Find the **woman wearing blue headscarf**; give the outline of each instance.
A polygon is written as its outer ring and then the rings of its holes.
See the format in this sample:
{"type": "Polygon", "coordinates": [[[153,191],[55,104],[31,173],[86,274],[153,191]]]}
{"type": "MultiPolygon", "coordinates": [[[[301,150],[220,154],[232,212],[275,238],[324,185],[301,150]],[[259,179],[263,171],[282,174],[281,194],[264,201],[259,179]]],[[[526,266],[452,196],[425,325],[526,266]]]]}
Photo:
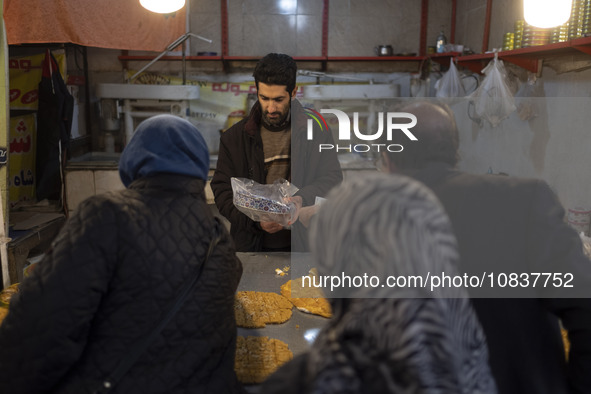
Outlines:
{"type": "Polygon", "coordinates": [[[242,273],[242,267],[228,233],[215,219],[206,203],[204,189],[209,167],[208,149],[199,131],[189,121],[169,115],[161,115],[142,121],[122,154],[119,165],[120,176],[127,189],[94,196],[84,201],[70,218],[32,274],[21,283],[20,292],[13,298],[8,315],[0,327],[0,393],[85,393],[100,389],[115,393],[230,393],[242,391],[234,372],[236,329],[233,311],[234,295],[242,273]],[[170,320],[149,342],[118,382],[102,386],[136,348],[137,339],[149,338],[153,327],[164,320],[187,278],[198,278],[193,289],[170,320]],[[219,241],[203,266],[211,241],[219,237],[219,241]]]}

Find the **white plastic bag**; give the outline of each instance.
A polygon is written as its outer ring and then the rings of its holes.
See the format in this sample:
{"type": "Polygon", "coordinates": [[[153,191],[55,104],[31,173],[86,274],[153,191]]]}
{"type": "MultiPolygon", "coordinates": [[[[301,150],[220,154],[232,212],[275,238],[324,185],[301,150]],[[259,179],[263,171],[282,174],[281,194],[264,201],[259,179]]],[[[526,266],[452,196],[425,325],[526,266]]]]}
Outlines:
{"type": "Polygon", "coordinates": [[[506,72],[502,61],[498,59],[498,55],[495,51],[495,57],[483,70],[485,76],[480,86],[469,96],[471,102],[474,106],[474,110],[476,117],[489,121],[494,128],[503,120],[516,110],[515,100],[506,81],[506,72]]]}
{"type": "Polygon", "coordinates": [[[263,221],[274,222],[287,226],[292,220],[296,212],[296,205],[288,199],[299,190],[284,178],[276,181],[272,184],[261,184],[249,179],[232,177],[231,182],[233,193],[233,202],[237,209],[253,220],[259,222],[263,221]]]}
{"type": "Polygon", "coordinates": [[[435,83],[436,97],[444,98],[463,97],[466,95],[464,87],[459,73],[455,65],[453,58],[451,58],[449,70],[435,83]]]}

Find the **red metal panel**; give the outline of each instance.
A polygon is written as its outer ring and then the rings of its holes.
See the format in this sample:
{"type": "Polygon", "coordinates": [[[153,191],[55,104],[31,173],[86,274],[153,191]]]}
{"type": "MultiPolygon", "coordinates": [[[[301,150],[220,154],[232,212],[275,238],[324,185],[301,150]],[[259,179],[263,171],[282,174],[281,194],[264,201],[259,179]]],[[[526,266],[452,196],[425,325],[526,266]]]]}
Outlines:
{"type": "Polygon", "coordinates": [[[488,50],[489,36],[490,32],[490,28],[492,9],[492,0],[487,0],[486,14],[485,18],[485,22],[483,40],[482,53],[484,53],[488,50]]]}
{"type": "Polygon", "coordinates": [[[450,36],[450,43],[455,44],[455,39],[456,21],[457,1],[458,0],[452,0],[452,8],[450,36]]]}
{"type": "Polygon", "coordinates": [[[322,49],[321,54],[324,58],[328,56],[328,43],[329,21],[329,0],[324,0],[323,3],[322,26],[322,49]]]}
{"type": "Polygon", "coordinates": [[[427,39],[427,35],[428,13],[428,6],[429,0],[422,0],[421,5],[421,18],[420,35],[420,39],[419,56],[426,56],[427,39]]]}
{"type": "Polygon", "coordinates": [[[221,32],[222,56],[227,56],[228,54],[228,9],[227,4],[228,0],[221,0],[221,32]]]}

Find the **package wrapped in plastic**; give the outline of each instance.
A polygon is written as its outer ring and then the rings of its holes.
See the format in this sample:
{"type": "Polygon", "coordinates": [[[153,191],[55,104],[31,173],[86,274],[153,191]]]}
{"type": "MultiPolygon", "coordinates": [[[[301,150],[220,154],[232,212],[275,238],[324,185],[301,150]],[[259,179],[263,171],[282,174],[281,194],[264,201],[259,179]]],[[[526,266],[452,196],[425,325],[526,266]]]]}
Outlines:
{"type": "Polygon", "coordinates": [[[298,189],[288,181],[284,179],[277,180],[272,184],[261,184],[249,179],[232,177],[231,182],[233,193],[233,202],[237,209],[246,215],[251,219],[258,222],[276,222],[286,226],[291,222],[296,212],[296,207],[294,203],[290,201],[290,197],[294,195],[298,189]]]}
{"type": "Polygon", "coordinates": [[[493,60],[482,70],[485,76],[480,86],[469,96],[471,101],[474,106],[474,110],[476,117],[489,121],[494,128],[503,120],[516,110],[515,100],[506,81],[507,74],[502,61],[498,59],[498,53],[496,52],[493,60]]]}
{"type": "Polygon", "coordinates": [[[443,98],[450,98],[463,97],[466,95],[462,80],[458,71],[455,65],[453,58],[451,58],[449,70],[435,83],[436,97],[443,98]]]}

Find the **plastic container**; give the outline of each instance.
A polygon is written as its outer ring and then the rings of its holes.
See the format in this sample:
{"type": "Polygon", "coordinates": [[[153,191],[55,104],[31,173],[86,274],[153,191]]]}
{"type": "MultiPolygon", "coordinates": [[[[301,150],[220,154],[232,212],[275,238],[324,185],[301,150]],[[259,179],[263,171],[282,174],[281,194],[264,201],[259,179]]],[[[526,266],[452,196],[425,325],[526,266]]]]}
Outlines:
{"type": "Polygon", "coordinates": [[[442,30],[437,37],[436,42],[436,52],[438,53],[442,53],[446,52],[445,47],[447,43],[447,39],[442,30]]]}

